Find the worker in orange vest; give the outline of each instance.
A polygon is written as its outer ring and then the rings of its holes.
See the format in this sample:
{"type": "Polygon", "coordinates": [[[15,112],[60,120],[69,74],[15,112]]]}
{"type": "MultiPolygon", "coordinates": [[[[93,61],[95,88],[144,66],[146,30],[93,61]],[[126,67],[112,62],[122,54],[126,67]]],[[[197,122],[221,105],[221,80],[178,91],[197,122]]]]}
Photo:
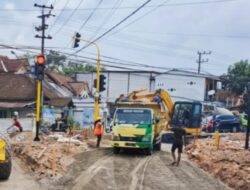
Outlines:
{"type": "Polygon", "coordinates": [[[103,128],[101,120],[101,117],[98,117],[95,122],[94,125],[94,134],[97,138],[97,142],[96,147],[98,148],[100,146],[100,142],[103,134],[103,128]]]}

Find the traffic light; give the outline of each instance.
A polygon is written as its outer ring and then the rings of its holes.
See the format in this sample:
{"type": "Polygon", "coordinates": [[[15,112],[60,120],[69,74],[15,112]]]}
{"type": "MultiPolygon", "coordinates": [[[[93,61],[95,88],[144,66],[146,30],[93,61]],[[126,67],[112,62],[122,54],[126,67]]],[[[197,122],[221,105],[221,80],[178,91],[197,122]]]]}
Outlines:
{"type": "Polygon", "coordinates": [[[75,35],[73,48],[75,48],[79,47],[79,43],[80,41],[81,35],[77,32],[75,35]]]}
{"type": "Polygon", "coordinates": [[[106,90],[105,85],[106,84],[105,79],[106,79],[105,75],[100,75],[100,90],[99,91],[101,92],[106,90]]]}
{"type": "MultiPolygon", "coordinates": [[[[100,79],[99,92],[101,92],[106,90],[105,86],[106,84],[105,79],[106,79],[105,75],[100,75],[100,79]]],[[[97,88],[97,81],[98,80],[94,79],[94,87],[97,88]]]]}
{"type": "Polygon", "coordinates": [[[45,63],[46,61],[44,55],[38,55],[36,58],[36,75],[38,80],[43,80],[44,78],[45,63]]]}

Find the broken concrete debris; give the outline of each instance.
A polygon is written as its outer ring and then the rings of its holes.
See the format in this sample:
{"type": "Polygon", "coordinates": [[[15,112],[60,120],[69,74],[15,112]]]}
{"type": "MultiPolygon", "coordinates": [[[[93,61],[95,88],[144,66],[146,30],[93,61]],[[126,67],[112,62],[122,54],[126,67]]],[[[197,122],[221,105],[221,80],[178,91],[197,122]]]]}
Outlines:
{"type": "MultiPolygon", "coordinates": [[[[25,165],[25,167],[34,172],[36,178],[40,179],[44,177],[50,177],[58,175],[63,175],[67,171],[67,167],[75,161],[75,155],[83,152],[93,150],[89,145],[88,141],[95,141],[86,134],[83,138],[82,134],[70,135],[62,133],[56,133],[48,135],[41,135],[41,141],[37,142],[33,141],[32,132],[25,132],[19,134],[11,139],[12,141],[12,148],[15,156],[17,156],[25,165]]],[[[104,139],[104,146],[107,146],[107,141],[106,143],[104,139]]]]}

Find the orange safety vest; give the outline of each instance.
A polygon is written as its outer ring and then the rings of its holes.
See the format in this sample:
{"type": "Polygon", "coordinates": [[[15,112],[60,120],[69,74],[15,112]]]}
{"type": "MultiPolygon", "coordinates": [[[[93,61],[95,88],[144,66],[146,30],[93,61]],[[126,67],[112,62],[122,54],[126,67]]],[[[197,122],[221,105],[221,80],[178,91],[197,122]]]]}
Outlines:
{"type": "Polygon", "coordinates": [[[94,130],[94,135],[102,135],[103,133],[103,128],[101,122],[97,122],[95,125],[94,130]]]}

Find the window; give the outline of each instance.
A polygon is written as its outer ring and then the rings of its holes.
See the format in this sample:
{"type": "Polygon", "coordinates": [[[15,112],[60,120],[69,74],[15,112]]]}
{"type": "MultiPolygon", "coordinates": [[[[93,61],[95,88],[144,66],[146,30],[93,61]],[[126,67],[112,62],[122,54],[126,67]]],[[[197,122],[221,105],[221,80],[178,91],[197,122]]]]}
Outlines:
{"type": "Polygon", "coordinates": [[[121,124],[151,124],[152,122],[151,116],[151,112],[150,110],[136,109],[118,109],[116,113],[116,122],[117,122],[121,124]]]}

